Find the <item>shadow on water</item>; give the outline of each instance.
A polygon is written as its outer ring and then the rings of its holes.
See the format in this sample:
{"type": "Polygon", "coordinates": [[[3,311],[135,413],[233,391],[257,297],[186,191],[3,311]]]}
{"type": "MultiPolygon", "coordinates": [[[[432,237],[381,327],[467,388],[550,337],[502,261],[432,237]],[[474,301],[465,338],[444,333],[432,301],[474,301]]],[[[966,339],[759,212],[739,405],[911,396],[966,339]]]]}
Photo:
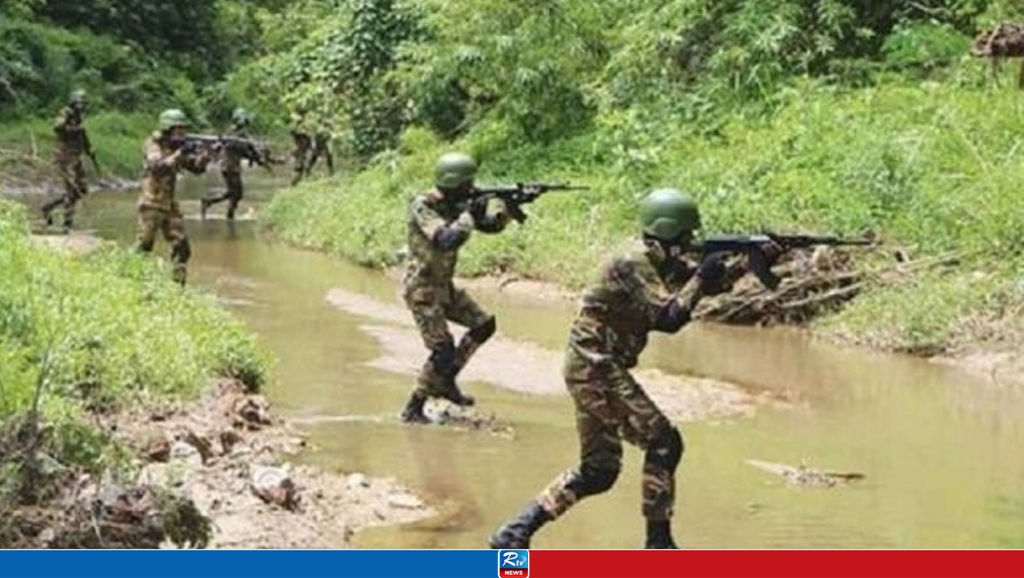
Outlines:
{"type": "MultiPolygon", "coordinates": [[[[680,472],[677,533],[689,547],[907,547],[1019,547],[1024,545],[1024,451],[1024,397],[1018,392],[976,383],[953,370],[908,358],[826,346],[791,332],[694,326],[676,337],[655,339],[645,361],[667,372],[694,374],[732,381],[754,394],[767,392],[792,402],[786,408],[763,407],[749,420],[684,425],[687,450],[680,472]],[[805,459],[822,468],[859,471],[868,477],[859,484],[831,490],[798,489],[744,463],[750,458],[796,464],[805,459]]],[[[480,405],[516,425],[515,440],[433,427],[403,428],[394,417],[411,388],[411,378],[367,366],[379,353],[379,344],[359,327],[366,319],[328,306],[324,296],[335,286],[391,303],[396,300],[396,284],[384,276],[319,255],[272,243],[257,233],[253,222],[187,221],[194,249],[192,279],[218,296],[256,331],[279,360],[275,382],[266,393],[281,410],[304,423],[316,448],[301,458],[334,470],[396,477],[421,492],[443,512],[437,518],[406,527],[366,531],[356,542],[365,547],[482,548],[491,529],[530,498],[559,471],[575,463],[577,449],[570,402],[566,396],[526,396],[471,383],[480,405]]],[[[633,548],[642,542],[642,521],[639,509],[639,451],[628,451],[625,468],[614,491],[589,500],[537,536],[535,548],[633,548]]],[[[539,305],[491,293],[480,297],[499,317],[504,335],[560,348],[573,304],[539,305]]],[[[83,225],[127,243],[134,236],[134,194],[114,193],[90,196],[81,212],[83,225]]],[[[186,187],[184,211],[194,218],[199,180],[186,187]]],[[[267,197],[270,186],[255,184],[242,210],[267,197]]]]}

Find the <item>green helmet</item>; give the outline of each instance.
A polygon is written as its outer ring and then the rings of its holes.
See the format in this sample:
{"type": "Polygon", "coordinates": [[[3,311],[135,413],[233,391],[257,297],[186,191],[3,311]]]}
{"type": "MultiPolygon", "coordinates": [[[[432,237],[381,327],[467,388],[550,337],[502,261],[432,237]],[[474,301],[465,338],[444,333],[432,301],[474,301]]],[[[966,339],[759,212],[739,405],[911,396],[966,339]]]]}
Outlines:
{"type": "Polygon", "coordinates": [[[641,202],[640,211],[640,220],[645,233],[656,238],[667,241],[675,239],[685,231],[693,231],[701,228],[701,221],[696,202],[687,194],[675,189],[666,188],[653,191],[641,202]]]}
{"type": "Polygon", "coordinates": [[[88,97],[86,91],[81,89],[77,89],[71,92],[69,99],[69,104],[82,106],[88,104],[88,97]]]}
{"type": "Polygon", "coordinates": [[[233,123],[238,124],[247,124],[250,122],[251,118],[247,110],[243,108],[239,107],[234,109],[231,118],[233,123]]]}
{"type": "Polygon", "coordinates": [[[442,155],[437,162],[436,169],[435,182],[437,187],[451,189],[472,182],[477,172],[477,165],[471,156],[458,152],[453,152],[442,155]]]}
{"type": "Polygon", "coordinates": [[[179,109],[167,109],[162,112],[159,117],[159,123],[160,129],[165,131],[177,127],[186,127],[190,124],[188,119],[184,112],[179,109]]]}

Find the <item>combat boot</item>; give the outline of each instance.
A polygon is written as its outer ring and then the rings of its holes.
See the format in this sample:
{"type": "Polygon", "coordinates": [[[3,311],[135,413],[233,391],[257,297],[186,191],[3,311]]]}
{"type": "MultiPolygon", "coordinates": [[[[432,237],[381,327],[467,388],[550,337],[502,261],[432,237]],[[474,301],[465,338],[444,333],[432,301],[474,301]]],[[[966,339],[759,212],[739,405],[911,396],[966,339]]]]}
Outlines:
{"type": "Polygon", "coordinates": [[[647,525],[647,537],[645,545],[645,549],[679,549],[674,540],[671,534],[670,521],[666,520],[662,520],[656,521],[648,520],[647,525]]]}
{"type": "Polygon", "coordinates": [[[424,413],[423,409],[427,398],[419,392],[414,392],[408,401],[400,416],[401,420],[406,423],[414,424],[415,423],[424,424],[431,423],[429,419],[424,413]]]}
{"type": "Polygon", "coordinates": [[[470,407],[475,405],[475,397],[463,393],[458,386],[453,378],[446,378],[443,383],[441,390],[440,396],[454,404],[461,407],[470,407]]]}
{"type": "Polygon", "coordinates": [[[531,536],[546,523],[552,520],[552,516],[535,501],[531,501],[518,515],[507,521],[492,534],[489,545],[493,549],[529,549],[531,536]]]}

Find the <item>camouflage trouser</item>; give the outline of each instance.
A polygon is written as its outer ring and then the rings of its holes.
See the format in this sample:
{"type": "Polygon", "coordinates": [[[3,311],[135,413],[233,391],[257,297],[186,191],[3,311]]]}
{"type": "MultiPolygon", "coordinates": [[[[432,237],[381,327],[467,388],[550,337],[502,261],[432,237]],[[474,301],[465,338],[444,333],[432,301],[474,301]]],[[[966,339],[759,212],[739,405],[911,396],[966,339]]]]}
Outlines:
{"type": "Polygon", "coordinates": [[[64,187],[64,196],[43,204],[42,211],[47,218],[57,206],[63,205],[64,214],[63,219],[64,226],[68,228],[72,226],[76,203],[88,193],[86,181],[84,166],[79,155],[58,153],[55,163],[57,170],[61,177],[64,187]]]}
{"type": "Polygon", "coordinates": [[[292,154],[294,175],[291,183],[293,186],[299,183],[304,176],[306,175],[308,158],[310,153],[311,144],[296,146],[292,154]]]}
{"type": "Polygon", "coordinates": [[[475,352],[493,333],[494,318],[486,312],[463,290],[454,288],[450,283],[446,286],[411,285],[406,287],[403,297],[412,313],[425,345],[431,353],[419,374],[417,391],[429,397],[441,396],[447,379],[453,379],[466,364],[475,352]],[[448,326],[448,320],[469,329],[456,346],[448,326]]]}
{"type": "Polygon", "coordinates": [[[566,366],[566,383],[575,403],[577,426],[581,449],[579,466],[558,476],[536,499],[553,518],[559,517],[580,499],[606,491],[614,484],[620,470],[623,452],[622,439],[647,451],[642,478],[642,510],[644,517],[650,520],[667,520],[672,516],[675,498],[675,469],[682,451],[681,440],[676,430],[626,369],[613,364],[594,365],[570,350],[566,366]],[[678,441],[678,450],[665,451],[672,443],[673,435],[678,441]],[[659,459],[659,453],[673,454],[669,459],[659,459]]]}
{"type": "Polygon", "coordinates": [[[157,233],[160,232],[171,247],[171,258],[173,270],[173,277],[176,282],[184,284],[186,279],[187,265],[191,252],[184,225],[184,219],[176,202],[168,209],[150,206],[139,206],[139,225],[138,250],[149,254],[153,249],[157,233]]]}
{"type": "Polygon", "coordinates": [[[224,171],[222,174],[226,187],[225,193],[221,195],[207,198],[205,201],[208,206],[212,206],[228,200],[227,219],[234,219],[235,213],[244,193],[241,173],[237,171],[224,171]]]}

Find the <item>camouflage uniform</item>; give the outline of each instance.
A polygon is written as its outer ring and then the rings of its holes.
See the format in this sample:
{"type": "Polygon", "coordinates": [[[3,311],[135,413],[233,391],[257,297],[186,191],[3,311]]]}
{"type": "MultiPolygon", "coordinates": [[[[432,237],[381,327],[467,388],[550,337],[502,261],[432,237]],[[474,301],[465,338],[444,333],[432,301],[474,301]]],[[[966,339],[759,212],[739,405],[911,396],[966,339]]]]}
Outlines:
{"type": "MultiPolygon", "coordinates": [[[[581,448],[581,462],[578,467],[559,476],[538,496],[538,502],[553,519],[561,515],[579,499],[608,490],[617,478],[622,460],[622,439],[647,451],[642,478],[643,516],[649,520],[669,520],[673,512],[675,483],[674,472],[682,453],[682,441],[677,431],[630,374],[646,344],[649,331],[659,330],[665,310],[693,275],[695,268],[682,261],[670,262],[657,244],[639,242],[624,256],[611,260],[603,269],[599,280],[585,292],[579,313],[571,328],[564,366],[565,381],[576,406],[576,419],[581,448]]],[[[679,299],[686,318],[698,291],[694,289],[679,299]]]]}
{"type": "Polygon", "coordinates": [[[205,171],[209,159],[182,152],[174,157],[176,151],[159,130],[151,135],[144,144],[144,177],[141,196],[138,202],[139,224],[138,250],[148,253],[152,251],[158,231],[171,246],[174,281],[184,284],[186,277],[186,266],[191,254],[190,246],[186,235],[183,217],[175,197],[177,174],[182,169],[198,174],[205,171]]]}
{"type": "Polygon", "coordinates": [[[501,200],[494,200],[483,211],[469,210],[468,203],[454,203],[435,190],[417,197],[411,204],[408,241],[410,257],[403,282],[405,301],[412,313],[425,345],[431,353],[419,376],[417,392],[426,397],[444,396],[447,388],[475,352],[495,331],[495,319],[478,305],[465,291],[454,286],[453,279],[456,267],[458,247],[443,248],[438,243],[439,234],[445,229],[456,230],[466,238],[474,229],[486,233],[499,233],[507,224],[507,210],[501,200]],[[448,327],[448,320],[467,327],[467,331],[456,347],[448,327]]]}
{"type": "Polygon", "coordinates": [[[313,139],[307,127],[303,116],[296,114],[292,116],[291,137],[292,135],[294,145],[293,156],[294,176],[291,184],[294,186],[299,183],[306,174],[307,160],[313,147],[313,139]]]}
{"type": "Polygon", "coordinates": [[[82,155],[92,155],[91,144],[83,124],[82,114],[72,106],[67,106],[61,112],[52,126],[57,138],[57,145],[55,151],[55,166],[62,179],[65,191],[62,197],[44,204],[42,211],[48,222],[53,209],[62,204],[64,209],[64,229],[71,229],[76,203],[88,193],[82,155]]]}
{"type": "MultiPolygon", "coordinates": [[[[243,154],[234,146],[229,144],[223,147],[221,155],[221,171],[226,187],[225,194],[204,199],[202,202],[204,215],[205,209],[227,200],[228,204],[226,215],[229,220],[233,220],[238,206],[244,195],[242,176],[242,166],[243,154]]],[[[246,132],[242,127],[235,123],[224,133],[229,136],[248,139],[246,132]]]]}

